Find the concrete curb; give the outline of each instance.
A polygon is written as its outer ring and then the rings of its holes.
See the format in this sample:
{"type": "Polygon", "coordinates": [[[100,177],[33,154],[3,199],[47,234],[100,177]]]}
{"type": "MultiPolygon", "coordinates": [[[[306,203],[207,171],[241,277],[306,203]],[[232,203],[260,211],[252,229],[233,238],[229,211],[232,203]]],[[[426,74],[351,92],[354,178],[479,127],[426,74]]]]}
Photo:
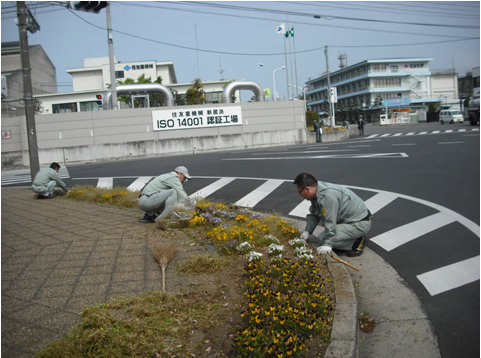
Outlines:
{"type": "Polygon", "coordinates": [[[334,282],[336,307],[334,315],[331,337],[331,342],[325,354],[325,358],[343,357],[344,358],[353,358],[358,357],[359,326],[358,319],[358,306],[350,275],[349,275],[345,266],[332,258],[327,259],[328,266],[331,272],[334,282]]]}

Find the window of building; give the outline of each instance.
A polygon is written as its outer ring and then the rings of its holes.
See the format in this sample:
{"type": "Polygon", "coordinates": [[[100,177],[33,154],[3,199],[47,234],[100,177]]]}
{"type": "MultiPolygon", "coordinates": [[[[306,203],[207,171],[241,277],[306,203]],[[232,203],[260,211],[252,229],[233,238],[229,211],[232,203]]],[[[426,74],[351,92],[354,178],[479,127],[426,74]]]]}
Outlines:
{"type": "Polygon", "coordinates": [[[124,71],[115,71],[115,76],[116,80],[118,78],[124,78],[124,71]]]}
{"type": "Polygon", "coordinates": [[[372,72],[386,72],[386,64],[372,64],[372,72]]]}
{"type": "Polygon", "coordinates": [[[52,112],[55,113],[65,113],[78,112],[77,107],[77,103],[76,102],[74,103],[52,104],[52,112]]]}
{"type": "Polygon", "coordinates": [[[206,103],[221,103],[222,101],[222,92],[207,92],[205,93],[206,103]]]}
{"type": "Polygon", "coordinates": [[[374,80],[374,84],[375,88],[394,87],[400,87],[401,85],[401,78],[375,78],[374,80]]]}
{"type": "Polygon", "coordinates": [[[392,65],[391,67],[390,65],[391,71],[392,72],[398,72],[398,66],[396,65],[392,65]]]}
{"type": "Polygon", "coordinates": [[[89,101],[87,102],[80,102],[80,112],[92,111],[96,111],[103,110],[102,106],[97,105],[97,101],[89,101]]]}

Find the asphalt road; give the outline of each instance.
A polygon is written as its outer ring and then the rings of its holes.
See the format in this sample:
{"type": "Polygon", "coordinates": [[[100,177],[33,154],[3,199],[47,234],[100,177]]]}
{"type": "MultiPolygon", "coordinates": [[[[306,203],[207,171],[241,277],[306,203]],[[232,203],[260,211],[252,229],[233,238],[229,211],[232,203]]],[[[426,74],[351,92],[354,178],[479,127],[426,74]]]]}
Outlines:
{"type": "Polygon", "coordinates": [[[354,135],[349,141],[195,154],[68,166],[67,185],[86,184],[98,185],[100,178],[110,178],[114,186],[130,186],[137,178],[155,176],[172,170],[179,165],[185,165],[195,179],[184,184],[187,194],[208,193],[208,199],[244,204],[260,211],[275,211],[287,216],[297,217],[307,209],[291,182],[300,172],[309,172],[319,180],[346,185],[367,202],[370,209],[375,212],[369,246],[395,268],[421,299],[438,336],[442,357],[479,356],[479,305],[480,301],[479,272],[479,166],[480,162],[479,139],[479,127],[471,127],[466,123],[453,125],[435,123],[383,126],[366,125],[364,137],[359,137],[353,125],[354,135]]]}

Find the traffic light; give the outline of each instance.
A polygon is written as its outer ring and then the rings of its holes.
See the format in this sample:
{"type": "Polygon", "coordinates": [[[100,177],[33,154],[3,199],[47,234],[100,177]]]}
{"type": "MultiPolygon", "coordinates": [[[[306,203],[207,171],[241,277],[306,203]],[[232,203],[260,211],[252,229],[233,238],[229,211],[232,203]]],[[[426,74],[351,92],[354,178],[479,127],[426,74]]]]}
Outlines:
{"type": "Polygon", "coordinates": [[[103,98],[101,94],[97,94],[96,97],[98,106],[102,106],[103,104],[103,98]]]}
{"type": "Polygon", "coordinates": [[[70,8],[76,10],[84,11],[88,12],[99,13],[101,9],[106,7],[107,5],[107,1],[69,1],[68,4],[68,8],[70,8]]]}

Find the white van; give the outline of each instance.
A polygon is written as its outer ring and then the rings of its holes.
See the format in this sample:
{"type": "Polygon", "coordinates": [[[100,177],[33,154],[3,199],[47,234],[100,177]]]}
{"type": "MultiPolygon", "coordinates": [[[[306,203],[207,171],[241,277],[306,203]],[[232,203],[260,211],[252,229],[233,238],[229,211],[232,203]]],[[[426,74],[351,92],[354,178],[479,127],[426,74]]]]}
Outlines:
{"type": "Polygon", "coordinates": [[[464,119],[464,116],[457,110],[442,110],[440,113],[439,118],[439,122],[442,124],[446,123],[444,122],[451,123],[457,123],[455,122],[463,123],[464,119]]]}

